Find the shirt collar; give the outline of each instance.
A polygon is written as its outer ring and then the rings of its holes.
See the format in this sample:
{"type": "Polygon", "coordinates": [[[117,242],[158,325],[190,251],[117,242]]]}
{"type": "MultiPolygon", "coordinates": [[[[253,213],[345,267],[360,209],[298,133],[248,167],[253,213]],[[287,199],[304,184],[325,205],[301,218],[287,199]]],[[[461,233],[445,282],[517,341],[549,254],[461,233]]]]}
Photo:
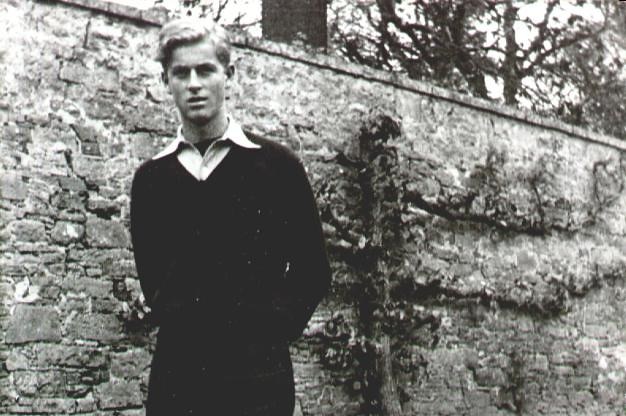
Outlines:
{"type": "MultiPolygon", "coordinates": [[[[228,140],[241,147],[248,149],[259,149],[261,146],[249,140],[243,131],[240,125],[229,117],[228,120],[228,127],[222,136],[216,140],[220,141],[224,141],[228,140]]],[[[155,155],[152,159],[158,159],[164,157],[177,151],[182,144],[191,145],[191,143],[185,139],[182,133],[182,124],[178,129],[176,138],[165,147],[162,151],[155,155]]]]}

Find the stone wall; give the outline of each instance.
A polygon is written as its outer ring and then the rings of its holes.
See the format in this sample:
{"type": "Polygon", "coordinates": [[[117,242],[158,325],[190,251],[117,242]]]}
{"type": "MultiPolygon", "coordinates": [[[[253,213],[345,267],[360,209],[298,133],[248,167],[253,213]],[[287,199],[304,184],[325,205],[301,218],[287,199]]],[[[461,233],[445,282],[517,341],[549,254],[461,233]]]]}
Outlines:
{"type": "MultiPolygon", "coordinates": [[[[334,292],[316,314],[303,339],[292,347],[301,412],[306,415],[359,415],[361,396],[349,379],[354,369],[329,368],[320,357],[320,327],[339,312],[350,315],[350,302],[342,296],[342,283],[353,279],[341,253],[358,253],[361,240],[350,241],[350,219],[331,213],[334,206],[346,211],[348,196],[327,186],[344,187],[361,129],[373,109],[401,120],[401,133],[387,144],[394,149],[404,180],[405,226],[412,238],[404,251],[420,294],[414,304],[437,315],[440,325],[428,334],[438,342],[412,346],[410,360],[419,363],[418,370],[398,376],[406,396],[406,414],[624,414],[626,410],[626,240],[625,145],[619,141],[555,122],[297,49],[238,37],[236,44],[237,82],[228,90],[231,111],[247,128],[282,142],[296,150],[304,160],[323,211],[335,273],[334,292]]],[[[155,329],[146,322],[128,234],[129,185],[135,168],[171,139],[177,124],[174,107],[159,80],[160,67],[152,59],[158,23],[165,17],[157,10],[141,11],[96,1],[8,1],[0,4],[0,69],[4,76],[0,101],[1,282],[0,333],[0,414],[46,414],[142,415],[155,329]]]]}

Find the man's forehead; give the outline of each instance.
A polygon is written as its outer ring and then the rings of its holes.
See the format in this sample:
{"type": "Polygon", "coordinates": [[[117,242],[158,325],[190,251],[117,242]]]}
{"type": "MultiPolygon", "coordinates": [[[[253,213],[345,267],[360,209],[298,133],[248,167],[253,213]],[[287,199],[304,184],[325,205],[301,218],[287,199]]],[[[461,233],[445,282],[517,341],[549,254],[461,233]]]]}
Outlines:
{"type": "Polygon", "coordinates": [[[171,58],[170,62],[171,66],[196,66],[205,64],[209,65],[213,64],[214,65],[219,64],[219,61],[214,43],[206,39],[191,43],[187,43],[179,45],[172,50],[171,58]]]}

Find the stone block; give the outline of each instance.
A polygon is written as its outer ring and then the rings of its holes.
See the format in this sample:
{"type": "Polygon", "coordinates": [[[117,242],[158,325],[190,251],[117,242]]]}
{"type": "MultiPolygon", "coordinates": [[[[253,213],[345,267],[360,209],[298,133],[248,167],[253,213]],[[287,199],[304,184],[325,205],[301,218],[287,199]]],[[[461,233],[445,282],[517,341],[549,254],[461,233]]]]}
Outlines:
{"type": "Polygon", "coordinates": [[[475,375],[475,380],[478,385],[487,387],[504,386],[507,384],[508,380],[506,375],[501,369],[497,368],[481,368],[476,370],[475,375]]]}
{"type": "Polygon", "coordinates": [[[162,146],[161,142],[152,135],[148,133],[136,133],[131,136],[132,144],[132,155],[136,157],[141,160],[146,160],[150,158],[155,155],[159,151],[162,146]]]}
{"type": "Polygon", "coordinates": [[[66,176],[58,177],[59,185],[62,189],[69,191],[78,192],[82,192],[87,191],[87,187],[82,179],[75,177],[66,176]]]}
{"type": "Polygon", "coordinates": [[[468,402],[472,407],[476,409],[488,407],[490,403],[490,396],[488,392],[481,391],[475,390],[466,392],[466,397],[468,402]]]}
{"type": "Polygon", "coordinates": [[[136,349],[119,353],[113,353],[111,356],[111,373],[114,377],[123,378],[135,378],[141,376],[142,374],[150,365],[152,357],[150,353],[143,349],[136,349]]]}
{"type": "Polygon", "coordinates": [[[18,394],[26,396],[49,397],[61,397],[65,395],[65,374],[60,371],[18,371],[13,373],[13,378],[15,387],[18,394]]]}
{"type": "Polygon", "coordinates": [[[85,314],[74,317],[67,327],[67,334],[71,339],[78,340],[93,340],[108,344],[120,341],[124,336],[122,324],[116,316],[107,314],[85,314]]]}
{"type": "Polygon", "coordinates": [[[96,410],[96,401],[92,394],[89,394],[84,397],[76,398],[76,413],[85,413],[92,412],[96,410]]]}
{"type": "Polygon", "coordinates": [[[102,198],[102,197],[95,193],[91,193],[87,201],[87,210],[95,214],[99,217],[104,218],[110,218],[113,216],[120,214],[120,203],[106,198],[102,198]]]}
{"type": "Polygon", "coordinates": [[[126,248],[130,246],[130,239],[127,231],[123,224],[115,220],[107,220],[91,217],[93,218],[88,218],[86,225],[86,236],[88,245],[92,247],[101,248],[126,248]]]}
{"type": "Polygon", "coordinates": [[[14,348],[11,349],[5,362],[5,366],[8,371],[23,370],[31,368],[30,360],[28,356],[24,351],[14,348]]]}
{"type": "Polygon", "coordinates": [[[10,321],[5,340],[6,344],[17,344],[35,341],[50,341],[55,342],[61,340],[61,331],[59,318],[57,313],[53,307],[45,306],[18,305],[10,321]]]}
{"type": "Polygon", "coordinates": [[[93,347],[53,344],[37,344],[27,345],[19,348],[15,347],[11,349],[7,358],[6,364],[9,371],[24,370],[43,370],[60,367],[85,369],[96,368],[103,368],[107,363],[107,356],[103,351],[93,347]]]}
{"type": "Polygon", "coordinates": [[[90,79],[90,70],[83,65],[78,61],[73,61],[66,63],[60,68],[59,75],[59,79],[67,82],[80,84],[84,83],[90,79]]]}
{"type": "Polygon", "coordinates": [[[560,377],[569,377],[573,376],[575,372],[573,368],[571,366],[563,365],[554,365],[552,368],[552,374],[553,374],[560,377]]]}
{"type": "Polygon", "coordinates": [[[64,221],[58,221],[55,225],[51,232],[51,237],[54,242],[64,245],[74,242],[79,241],[84,237],[85,229],[84,225],[72,222],[64,221]]]}
{"type": "Polygon", "coordinates": [[[109,381],[109,374],[108,370],[102,369],[74,369],[65,373],[66,389],[66,395],[72,397],[85,397],[89,392],[93,391],[94,386],[109,381]]]}
{"type": "Polygon", "coordinates": [[[34,220],[23,219],[12,222],[9,226],[9,230],[13,235],[15,239],[21,242],[38,242],[46,240],[46,233],[45,226],[42,222],[34,220]]]}
{"type": "Polygon", "coordinates": [[[614,332],[613,328],[608,327],[609,322],[604,324],[589,324],[585,325],[584,330],[585,335],[592,338],[597,339],[606,339],[614,332]]]}
{"type": "Polygon", "coordinates": [[[0,175],[0,194],[3,199],[14,200],[24,200],[27,196],[27,183],[23,181],[21,176],[14,173],[10,173],[2,172],[0,175]]]}
{"type": "Polygon", "coordinates": [[[86,184],[102,186],[106,185],[106,179],[102,175],[105,169],[105,165],[102,159],[80,154],[82,155],[76,155],[73,160],[74,171],[78,176],[85,178],[86,184]]]}
{"type": "Polygon", "coordinates": [[[57,415],[74,413],[76,406],[75,400],[70,398],[36,398],[32,404],[32,412],[35,413],[52,414],[57,415]]]}
{"type": "Polygon", "coordinates": [[[115,409],[122,409],[142,406],[142,397],[139,384],[137,381],[132,382],[120,380],[113,380],[108,383],[103,384],[97,387],[95,392],[95,396],[98,402],[100,409],[108,410],[115,409]]]}
{"type": "Polygon", "coordinates": [[[547,372],[549,368],[549,362],[547,356],[540,354],[535,354],[529,357],[528,369],[540,372],[547,372]]]}
{"type": "Polygon", "coordinates": [[[62,289],[68,293],[77,294],[85,294],[92,298],[107,298],[113,296],[113,285],[112,281],[100,279],[86,278],[73,278],[69,279],[64,279],[62,285],[62,289]]]}
{"type": "Polygon", "coordinates": [[[85,199],[85,195],[83,193],[79,193],[70,191],[62,191],[52,196],[51,201],[50,201],[53,207],[59,210],[67,210],[73,212],[83,212],[85,209],[84,203],[85,199]]]}
{"type": "Polygon", "coordinates": [[[109,68],[98,68],[95,74],[97,78],[97,82],[96,85],[99,90],[115,92],[119,90],[120,88],[119,74],[117,70],[109,68]]]}

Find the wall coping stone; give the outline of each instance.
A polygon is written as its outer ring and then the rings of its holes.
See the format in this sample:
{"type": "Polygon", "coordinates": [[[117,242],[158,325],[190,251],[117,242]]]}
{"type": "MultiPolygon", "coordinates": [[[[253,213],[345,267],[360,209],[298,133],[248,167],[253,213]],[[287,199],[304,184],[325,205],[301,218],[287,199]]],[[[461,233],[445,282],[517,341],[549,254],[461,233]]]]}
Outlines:
{"type": "MultiPolygon", "coordinates": [[[[282,58],[364,80],[383,84],[429,97],[439,99],[488,113],[522,122],[531,125],[563,133],[576,138],[605,145],[626,152],[626,142],[617,138],[568,124],[564,122],[539,115],[527,110],[518,109],[511,106],[466,95],[420,81],[410,79],[404,75],[396,74],[370,68],[343,60],[339,57],[330,56],[312,48],[283,44],[255,38],[239,33],[233,33],[232,44],[237,48],[251,50],[282,58]]],[[[163,8],[141,9],[104,0],[51,0],[61,3],[128,20],[149,26],[160,27],[170,16],[167,10],[163,8]]]]}

